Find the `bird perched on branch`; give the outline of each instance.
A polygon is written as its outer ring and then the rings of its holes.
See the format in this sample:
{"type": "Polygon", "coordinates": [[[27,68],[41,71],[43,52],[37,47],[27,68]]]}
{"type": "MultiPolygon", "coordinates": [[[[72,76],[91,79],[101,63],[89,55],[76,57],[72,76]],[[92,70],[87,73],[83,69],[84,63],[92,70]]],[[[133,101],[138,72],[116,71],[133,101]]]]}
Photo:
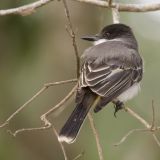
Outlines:
{"type": "Polygon", "coordinates": [[[79,85],[77,90],[76,101],[76,106],[74,110],[67,121],[64,125],[59,134],[59,141],[70,143],[74,142],[85,119],[90,108],[94,107],[94,112],[98,112],[110,102],[112,102],[115,106],[115,113],[124,107],[124,102],[132,98],[137,94],[140,89],[140,81],[142,80],[143,70],[143,64],[141,56],[139,55],[137,42],[131,28],[124,24],[114,24],[104,27],[100,33],[93,36],[86,36],[81,38],[88,41],[92,41],[94,45],[85,50],[82,56],[83,62],[81,68],[81,74],[79,80],[79,85]]]}

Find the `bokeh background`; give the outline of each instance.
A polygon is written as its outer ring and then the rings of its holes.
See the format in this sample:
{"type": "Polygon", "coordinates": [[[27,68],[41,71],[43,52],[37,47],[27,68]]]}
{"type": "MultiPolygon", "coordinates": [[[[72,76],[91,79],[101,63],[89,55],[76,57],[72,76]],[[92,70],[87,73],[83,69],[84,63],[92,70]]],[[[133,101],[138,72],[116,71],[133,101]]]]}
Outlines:
{"type": "MultiPolygon", "coordinates": [[[[57,0],[39,9],[33,14],[25,17],[14,15],[0,17],[0,121],[1,123],[21,105],[33,95],[42,87],[44,83],[69,79],[76,77],[76,72],[74,52],[71,40],[65,29],[66,19],[62,2],[57,0]]],[[[142,90],[138,96],[126,104],[132,107],[135,111],[144,117],[147,121],[151,122],[152,118],[151,102],[154,100],[156,115],[156,124],[160,124],[160,67],[160,11],[152,13],[121,13],[121,22],[130,25],[133,29],[139,43],[139,50],[145,61],[145,71],[142,86],[142,90]]],[[[114,147],[113,144],[121,139],[122,136],[132,129],[137,128],[143,128],[143,126],[135,119],[123,111],[118,113],[118,117],[114,119],[113,112],[114,110],[112,105],[108,105],[103,111],[93,115],[103,149],[105,159],[120,160],[160,160],[160,149],[153,139],[150,133],[136,133],[130,136],[123,144],[118,147],[114,147]]],[[[0,129],[0,160],[64,160],[63,155],[56,137],[51,129],[49,130],[33,132],[25,132],[14,138],[7,133],[5,129],[0,129]]],[[[81,55],[86,47],[90,46],[90,43],[81,40],[80,37],[84,35],[97,33],[103,26],[112,23],[112,18],[110,10],[72,1],[67,2],[71,13],[71,18],[76,32],[79,54],[81,55]]],[[[37,127],[42,125],[39,117],[51,107],[60,101],[70,90],[74,84],[68,84],[57,86],[50,88],[11,121],[9,128],[14,131],[20,128],[37,127]]],[[[85,154],[79,159],[86,160],[97,160],[98,156],[95,141],[88,122],[87,119],[75,144],[65,145],[68,157],[72,160],[76,156],[82,152],[85,154]]],[[[62,126],[74,107],[74,99],[72,98],[67,104],[66,109],[59,114],[54,114],[49,118],[58,131],[62,126]]],[[[6,0],[0,2],[0,8],[3,9],[11,8],[32,2],[31,0],[6,0]]],[[[135,1],[119,0],[119,2],[127,3],[141,3],[135,1]]],[[[147,0],[140,2],[142,3],[154,1],[147,0]]],[[[157,134],[160,140],[160,133],[157,134]]]]}

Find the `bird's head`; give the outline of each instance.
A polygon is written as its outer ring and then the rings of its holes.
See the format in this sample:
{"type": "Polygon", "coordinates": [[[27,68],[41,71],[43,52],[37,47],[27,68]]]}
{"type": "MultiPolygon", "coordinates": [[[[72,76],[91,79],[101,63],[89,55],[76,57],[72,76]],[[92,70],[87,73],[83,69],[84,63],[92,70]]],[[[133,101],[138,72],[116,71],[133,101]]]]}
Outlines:
{"type": "Polygon", "coordinates": [[[108,40],[112,40],[116,39],[125,38],[134,37],[132,31],[130,27],[124,24],[110,24],[112,25],[105,26],[101,31],[101,32],[95,35],[91,36],[85,36],[81,38],[84,40],[90,41],[95,42],[93,43],[100,42],[97,44],[104,42],[108,40]]]}

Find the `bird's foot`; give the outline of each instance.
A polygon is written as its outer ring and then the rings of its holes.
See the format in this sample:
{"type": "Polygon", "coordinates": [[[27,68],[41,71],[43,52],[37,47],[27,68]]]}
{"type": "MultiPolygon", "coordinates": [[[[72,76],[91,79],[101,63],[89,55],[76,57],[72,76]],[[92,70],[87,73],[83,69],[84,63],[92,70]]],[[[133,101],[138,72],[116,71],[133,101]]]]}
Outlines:
{"type": "Polygon", "coordinates": [[[116,101],[118,102],[114,103],[114,109],[115,107],[114,116],[117,117],[116,114],[117,112],[125,107],[123,103],[124,102],[116,101]]]}

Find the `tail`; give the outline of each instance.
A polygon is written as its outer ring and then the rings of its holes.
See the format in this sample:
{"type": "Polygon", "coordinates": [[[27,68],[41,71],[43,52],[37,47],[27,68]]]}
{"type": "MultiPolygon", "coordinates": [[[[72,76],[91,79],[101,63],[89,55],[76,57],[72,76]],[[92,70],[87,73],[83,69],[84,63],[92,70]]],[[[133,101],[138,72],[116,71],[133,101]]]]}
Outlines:
{"type": "Polygon", "coordinates": [[[85,119],[96,98],[96,97],[93,93],[89,92],[84,95],[83,99],[76,107],[65,124],[64,125],[59,134],[59,138],[58,136],[59,141],[63,142],[63,141],[67,143],[73,143],[75,140],[85,119]]]}

